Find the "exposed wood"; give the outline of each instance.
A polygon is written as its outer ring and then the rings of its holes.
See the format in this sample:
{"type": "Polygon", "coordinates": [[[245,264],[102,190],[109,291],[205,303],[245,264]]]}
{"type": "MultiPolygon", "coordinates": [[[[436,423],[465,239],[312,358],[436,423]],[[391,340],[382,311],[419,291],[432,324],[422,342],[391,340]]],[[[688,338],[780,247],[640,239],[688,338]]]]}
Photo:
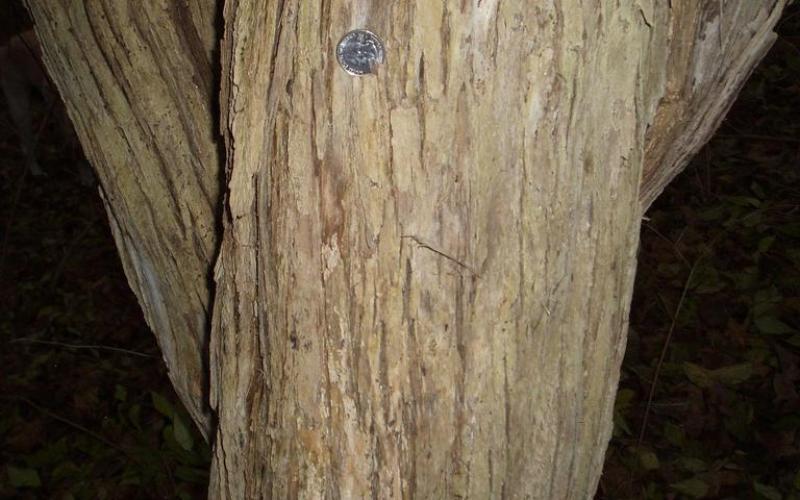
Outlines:
{"type": "MultiPolygon", "coordinates": [[[[647,15],[671,20],[663,23],[653,23],[653,55],[669,72],[657,74],[648,90],[651,97],[659,100],[658,111],[647,134],[644,172],[640,197],[645,210],[716,131],[750,73],[772,45],[776,37],[773,29],[781,14],[785,1],[743,1],[739,0],[709,1],[683,0],[669,2],[673,14],[667,17],[658,12],[671,9],[666,1],[653,1],[647,15]]],[[[658,65],[650,65],[660,70],[658,65]]]]}
{"type": "Polygon", "coordinates": [[[115,0],[29,0],[28,5],[43,47],[44,61],[65,102],[87,156],[96,169],[112,229],[128,280],[160,345],[172,381],[180,397],[205,435],[209,432],[211,423],[207,400],[208,375],[207,350],[211,277],[210,270],[219,242],[220,160],[214,137],[215,80],[216,0],[122,2],[115,0]]]}

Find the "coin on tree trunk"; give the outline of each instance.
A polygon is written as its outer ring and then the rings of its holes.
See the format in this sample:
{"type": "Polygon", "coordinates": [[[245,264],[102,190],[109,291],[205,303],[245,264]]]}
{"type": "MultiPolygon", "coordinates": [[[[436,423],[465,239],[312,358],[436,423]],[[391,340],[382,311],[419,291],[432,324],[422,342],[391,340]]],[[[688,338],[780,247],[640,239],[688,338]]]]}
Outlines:
{"type": "Polygon", "coordinates": [[[344,70],[348,73],[355,76],[360,76],[373,73],[376,66],[384,62],[384,48],[380,39],[373,33],[367,30],[359,29],[348,33],[342,38],[337,47],[336,51],[337,59],[344,70]]]}

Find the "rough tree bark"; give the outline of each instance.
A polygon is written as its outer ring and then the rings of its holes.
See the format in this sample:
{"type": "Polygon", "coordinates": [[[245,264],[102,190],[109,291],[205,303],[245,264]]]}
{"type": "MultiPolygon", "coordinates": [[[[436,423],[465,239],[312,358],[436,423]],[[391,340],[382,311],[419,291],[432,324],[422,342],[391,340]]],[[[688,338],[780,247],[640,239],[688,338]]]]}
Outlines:
{"type": "Polygon", "coordinates": [[[85,152],[96,171],[115,241],[129,282],[140,303],[149,326],[155,333],[174,387],[206,438],[211,434],[211,417],[208,401],[208,369],[207,352],[211,297],[211,270],[220,239],[221,159],[216,142],[218,119],[215,115],[218,45],[216,0],[156,1],[41,0],[28,2],[49,72],[61,94],[85,152]]]}
{"type": "Polygon", "coordinates": [[[207,402],[217,415],[210,496],[224,498],[464,498],[587,498],[596,488],[611,427],[612,408],[624,346],[640,219],[644,209],[715,129],[745,78],[773,40],[772,30],[786,1],[685,0],[506,2],[487,0],[373,2],[368,0],[226,0],[222,24],[216,1],[29,0],[48,64],[100,179],[106,205],[129,280],[161,345],[175,385],[200,427],[211,431],[207,402]],[[388,55],[374,76],[350,77],[337,66],[333,48],[343,33],[361,26],[383,37],[388,55]],[[214,135],[217,125],[224,135],[225,185],[214,135]],[[223,236],[217,233],[220,197],[224,194],[223,236]],[[216,67],[215,47],[221,35],[221,68],[216,67]],[[214,265],[216,288],[206,278],[214,265]]]}

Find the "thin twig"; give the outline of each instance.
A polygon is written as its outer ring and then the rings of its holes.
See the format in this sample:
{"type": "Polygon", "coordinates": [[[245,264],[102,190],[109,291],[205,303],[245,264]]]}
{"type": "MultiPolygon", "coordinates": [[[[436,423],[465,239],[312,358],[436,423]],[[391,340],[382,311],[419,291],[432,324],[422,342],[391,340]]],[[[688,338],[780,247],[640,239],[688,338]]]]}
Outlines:
{"type": "Polygon", "coordinates": [[[54,341],[50,341],[27,338],[18,338],[10,341],[10,343],[31,343],[57,346],[74,349],[84,349],[107,350],[147,358],[153,358],[153,356],[148,354],[127,349],[101,345],[93,345],[73,344],[54,341]]]}
{"type": "Polygon", "coordinates": [[[471,272],[475,276],[480,278],[480,276],[472,267],[461,261],[451,256],[446,253],[431,246],[423,241],[417,237],[413,235],[403,235],[402,238],[405,239],[410,239],[414,241],[420,247],[428,250],[442,257],[471,272]]]}
{"type": "Polygon", "coordinates": [[[661,369],[664,362],[669,345],[674,332],[677,321],[694,274],[697,267],[703,256],[702,254],[694,263],[687,278],[680,298],[675,310],[669,330],[661,351],[651,384],[642,424],[637,442],[637,446],[641,445],[643,441],[655,391],[658,381],[661,369]]]}
{"type": "Polygon", "coordinates": [[[59,415],[58,415],[26,398],[22,397],[12,397],[10,398],[4,397],[4,399],[15,399],[23,402],[45,415],[53,419],[61,422],[80,431],[112,448],[117,450],[127,456],[130,456],[127,451],[117,444],[109,440],[97,433],[79,424],[59,415]]]}
{"type": "Polygon", "coordinates": [[[52,288],[57,285],[63,271],[66,263],[71,255],[72,251],[94,225],[94,221],[88,221],[84,224],[84,228],[74,236],[64,250],[61,258],[55,268],[50,280],[52,288]]]}
{"type": "Polygon", "coordinates": [[[7,214],[6,222],[3,239],[0,243],[0,270],[2,270],[10,239],[11,232],[13,224],[16,218],[16,212],[23,190],[28,171],[27,166],[24,166],[20,175],[11,205],[7,214]]]}
{"type": "Polygon", "coordinates": [[[715,138],[726,139],[744,139],[777,142],[796,143],[800,143],[800,139],[792,137],[778,136],[774,136],[751,134],[740,134],[738,133],[734,135],[718,134],[715,138]]]}
{"type": "MultiPolygon", "coordinates": [[[[22,170],[14,197],[7,216],[7,220],[2,243],[0,243],[0,270],[2,269],[8,246],[10,239],[11,229],[16,218],[16,214],[27,175],[29,169],[27,163],[22,170]]],[[[50,105],[38,129],[34,139],[34,150],[29,154],[34,154],[36,147],[52,112],[55,106],[56,99],[50,105]]]]}
{"type": "Polygon", "coordinates": [[[785,23],[786,23],[798,15],[800,15],[800,10],[797,11],[792,13],[788,15],[783,16],[783,17],[773,31],[777,32],[781,32],[782,30],[781,29],[785,23]]]}
{"type": "MultiPolygon", "coordinates": [[[[665,241],[670,244],[674,253],[688,266],[689,262],[684,256],[677,246],[677,242],[674,242],[667,237],[659,231],[652,224],[646,223],[641,225],[651,231],[665,241]]],[[[683,235],[683,230],[679,236],[679,240],[683,235]]]]}
{"type": "MultiPolygon", "coordinates": [[[[17,39],[21,42],[29,54],[30,58],[35,61],[40,71],[47,77],[48,73],[39,54],[39,52],[34,49],[23,36],[23,32],[21,32],[16,34],[17,39]]],[[[34,29],[34,34],[38,45],[38,34],[36,34],[34,29]]],[[[49,87],[49,80],[47,84],[49,87]]]]}

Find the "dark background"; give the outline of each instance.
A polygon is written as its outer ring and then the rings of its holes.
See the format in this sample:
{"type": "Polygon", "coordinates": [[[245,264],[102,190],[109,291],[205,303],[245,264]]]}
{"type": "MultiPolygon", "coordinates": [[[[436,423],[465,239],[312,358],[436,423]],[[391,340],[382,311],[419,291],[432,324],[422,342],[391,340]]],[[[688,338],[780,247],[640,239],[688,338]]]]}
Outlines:
{"type": "MultiPolygon", "coordinates": [[[[614,437],[610,446],[597,498],[761,498],[771,500],[800,498],[800,400],[797,393],[800,374],[800,140],[800,4],[785,12],[774,48],[753,75],[718,134],[655,203],[643,225],[629,340],[616,404],[614,437]]],[[[26,171],[17,136],[0,95],[0,425],[0,498],[204,498],[210,454],[171,389],[154,339],[125,280],[95,185],[80,172],[83,159],[78,143],[58,118],[60,109],[35,93],[32,115],[37,141],[36,155],[47,176],[36,178],[26,171]]],[[[0,44],[5,43],[27,23],[13,2],[0,5],[0,44]]]]}

